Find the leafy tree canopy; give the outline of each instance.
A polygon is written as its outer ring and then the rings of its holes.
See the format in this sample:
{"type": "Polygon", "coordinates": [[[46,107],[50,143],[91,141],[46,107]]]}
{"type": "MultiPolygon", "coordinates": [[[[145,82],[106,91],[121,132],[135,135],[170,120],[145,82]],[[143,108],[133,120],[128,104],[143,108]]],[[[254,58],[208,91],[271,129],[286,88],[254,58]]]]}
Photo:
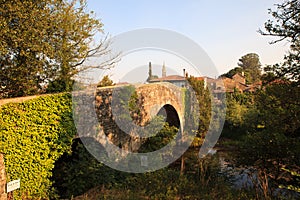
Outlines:
{"type": "Polygon", "coordinates": [[[259,56],[255,53],[250,53],[245,55],[240,58],[238,63],[239,67],[235,67],[235,68],[230,70],[226,73],[222,74],[221,77],[225,77],[232,78],[235,74],[240,73],[240,74],[244,73],[244,74],[246,81],[247,84],[251,84],[256,82],[260,80],[261,78],[261,64],[259,58],[259,56]]]}
{"type": "Polygon", "coordinates": [[[261,64],[259,60],[259,56],[255,53],[248,53],[240,58],[238,64],[242,69],[245,72],[246,80],[247,83],[250,84],[260,80],[261,72],[261,64]]]}
{"type": "Polygon", "coordinates": [[[281,64],[277,64],[273,66],[268,66],[268,70],[267,68],[266,71],[274,73],[278,79],[279,78],[286,77],[299,83],[300,73],[300,11],[300,4],[298,0],[289,0],[284,2],[281,4],[276,4],[277,8],[276,12],[270,9],[269,10],[269,14],[272,15],[273,19],[269,19],[265,24],[265,30],[258,30],[262,35],[273,36],[279,38],[270,43],[273,44],[285,40],[290,43],[290,50],[288,54],[284,58],[284,62],[281,64]]]}
{"type": "Polygon", "coordinates": [[[232,78],[235,74],[240,73],[244,72],[242,71],[244,70],[240,67],[235,67],[235,68],[230,70],[230,71],[226,73],[221,75],[221,77],[225,77],[232,78]]]}
{"type": "Polygon", "coordinates": [[[210,94],[208,88],[207,89],[205,85],[203,80],[199,80],[196,78],[192,76],[191,76],[187,78],[188,82],[192,88],[196,95],[199,105],[200,113],[199,118],[200,124],[199,122],[198,135],[196,136],[204,136],[208,130],[211,118],[211,110],[212,112],[210,94]]]}
{"type": "Polygon", "coordinates": [[[103,87],[110,86],[114,85],[113,81],[110,79],[108,75],[105,75],[102,79],[97,85],[97,87],[103,87]]]}
{"type": "Polygon", "coordinates": [[[80,72],[92,68],[103,68],[112,66],[116,60],[116,55],[96,66],[89,66],[83,65],[88,57],[95,56],[102,56],[110,53],[109,44],[108,40],[105,38],[97,44],[93,45],[95,35],[103,33],[103,25],[100,20],[96,19],[93,13],[86,10],[86,0],[42,0],[38,1],[32,0],[2,0],[0,8],[0,35],[1,39],[0,44],[0,98],[7,97],[23,96],[31,94],[41,93],[45,87],[49,82],[61,83],[63,91],[70,90],[75,76],[80,72]]]}

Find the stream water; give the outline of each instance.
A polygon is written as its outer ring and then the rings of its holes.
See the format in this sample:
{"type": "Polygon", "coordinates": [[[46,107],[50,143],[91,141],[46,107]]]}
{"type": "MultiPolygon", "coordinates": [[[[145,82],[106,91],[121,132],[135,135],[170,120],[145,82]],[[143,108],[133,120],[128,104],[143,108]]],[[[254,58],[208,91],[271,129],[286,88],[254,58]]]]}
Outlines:
{"type": "MultiPolygon", "coordinates": [[[[246,188],[250,189],[254,187],[253,181],[255,183],[259,183],[256,170],[253,166],[243,167],[239,167],[235,166],[233,162],[231,161],[230,156],[227,151],[223,151],[219,149],[215,149],[211,152],[213,152],[213,156],[217,156],[219,160],[220,167],[220,171],[219,173],[225,176],[230,182],[235,189],[239,189],[246,188]]],[[[280,188],[278,188],[274,190],[273,194],[276,196],[282,196],[288,199],[292,198],[293,199],[300,199],[300,193],[286,189],[280,188]]]]}

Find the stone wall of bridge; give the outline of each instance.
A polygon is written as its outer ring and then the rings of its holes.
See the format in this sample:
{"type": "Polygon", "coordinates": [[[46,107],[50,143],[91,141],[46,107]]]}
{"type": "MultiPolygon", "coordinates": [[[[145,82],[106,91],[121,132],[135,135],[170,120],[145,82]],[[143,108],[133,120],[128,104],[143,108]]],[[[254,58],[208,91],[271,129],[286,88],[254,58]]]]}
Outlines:
{"type": "MultiPolygon", "coordinates": [[[[114,145],[126,150],[133,152],[137,151],[145,139],[144,139],[139,136],[134,137],[136,128],[126,129],[127,122],[123,125],[116,123],[116,119],[125,112],[120,110],[122,106],[120,102],[125,101],[125,105],[129,99],[123,100],[132,95],[126,88],[131,86],[117,86],[113,87],[109,87],[99,88],[95,91],[87,91],[73,95],[73,99],[76,103],[78,116],[82,116],[82,118],[77,118],[77,130],[80,138],[92,137],[104,145],[111,141],[114,145]]],[[[172,123],[176,124],[176,118],[172,117],[172,115],[178,116],[178,127],[182,133],[184,128],[185,120],[184,112],[185,108],[184,100],[185,90],[169,83],[156,83],[152,84],[134,85],[135,90],[137,95],[136,104],[138,108],[137,113],[130,113],[133,114],[124,117],[130,118],[128,123],[134,123],[138,126],[143,127],[154,117],[162,111],[166,114],[166,118],[172,123]]]]}

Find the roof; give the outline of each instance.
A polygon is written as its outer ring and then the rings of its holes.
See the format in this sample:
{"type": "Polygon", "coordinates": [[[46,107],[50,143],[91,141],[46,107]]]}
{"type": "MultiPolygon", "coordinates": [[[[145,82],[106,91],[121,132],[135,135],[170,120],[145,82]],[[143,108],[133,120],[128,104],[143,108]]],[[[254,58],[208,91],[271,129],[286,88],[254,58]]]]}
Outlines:
{"type": "MultiPolygon", "coordinates": [[[[247,85],[236,81],[233,79],[227,77],[223,77],[217,80],[224,82],[223,83],[224,87],[225,87],[227,92],[232,92],[236,89],[238,89],[240,91],[244,91],[247,87],[247,85]]],[[[222,87],[222,84],[221,85],[222,87]]]]}
{"type": "Polygon", "coordinates": [[[292,83],[288,80],[280,79],[276,79],[272,81],[267,84],[267,85],[282,84],[288,84],[292,83]]]}
{"type": "Polygon", "coordinates": [[[120,82],[115,84],[116,85],[126,85],[131,83],[125,82],[120,82]]]}
{"type": "Polygon", "coordinates": [[[205,77],[195,77],[196,80],[200,80],[201,81],[205,80],[205,77]]]}
{"type": "Polygon", "coordinates": [[[233,78],[237,76],[242,77],[240,78],[245,78],[245,76],[240,73],[236,73],[231,77],[233,78]]]}
{"type": "Polygon", "coordinates": [[[169,76],[162,77],[160,78],[152,79],[148,82],[155,82],[170,81],[185,81],[186,79],[185,77],[177,75],[171,75],[169,76]]]}
{"type": "Polygon", "coordinates": [[[218,81],[215,79],[207,76],[203,76],[201,77],[193,77],[197,80],[201,80],[200,81],[204,80],[209,83],[212,83],[218,81]]]}

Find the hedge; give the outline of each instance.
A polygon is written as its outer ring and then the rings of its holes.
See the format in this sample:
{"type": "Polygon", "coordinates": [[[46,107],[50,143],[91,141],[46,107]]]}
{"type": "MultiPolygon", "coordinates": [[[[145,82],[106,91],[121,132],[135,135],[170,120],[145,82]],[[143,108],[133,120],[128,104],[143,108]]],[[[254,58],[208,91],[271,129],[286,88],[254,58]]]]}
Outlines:
{"type": "Polygon", "coordinates": [[[39,97],[22,103],[11,103],[3,105],[0,109],[0,152],[4,153],[5,157],[5,164],[7,177],[7,181],[21,179],[21,188],[14,191],[14,199],[44,199],[57,198],[56,193],[52,186],[53,182],[51,178],[53,169],[57,160],[66,152],[71,150],[72,139],[76,132],[72,117],[72,103],[70,94],[65,93],[63,94],[57,94],[39,97]]]}

